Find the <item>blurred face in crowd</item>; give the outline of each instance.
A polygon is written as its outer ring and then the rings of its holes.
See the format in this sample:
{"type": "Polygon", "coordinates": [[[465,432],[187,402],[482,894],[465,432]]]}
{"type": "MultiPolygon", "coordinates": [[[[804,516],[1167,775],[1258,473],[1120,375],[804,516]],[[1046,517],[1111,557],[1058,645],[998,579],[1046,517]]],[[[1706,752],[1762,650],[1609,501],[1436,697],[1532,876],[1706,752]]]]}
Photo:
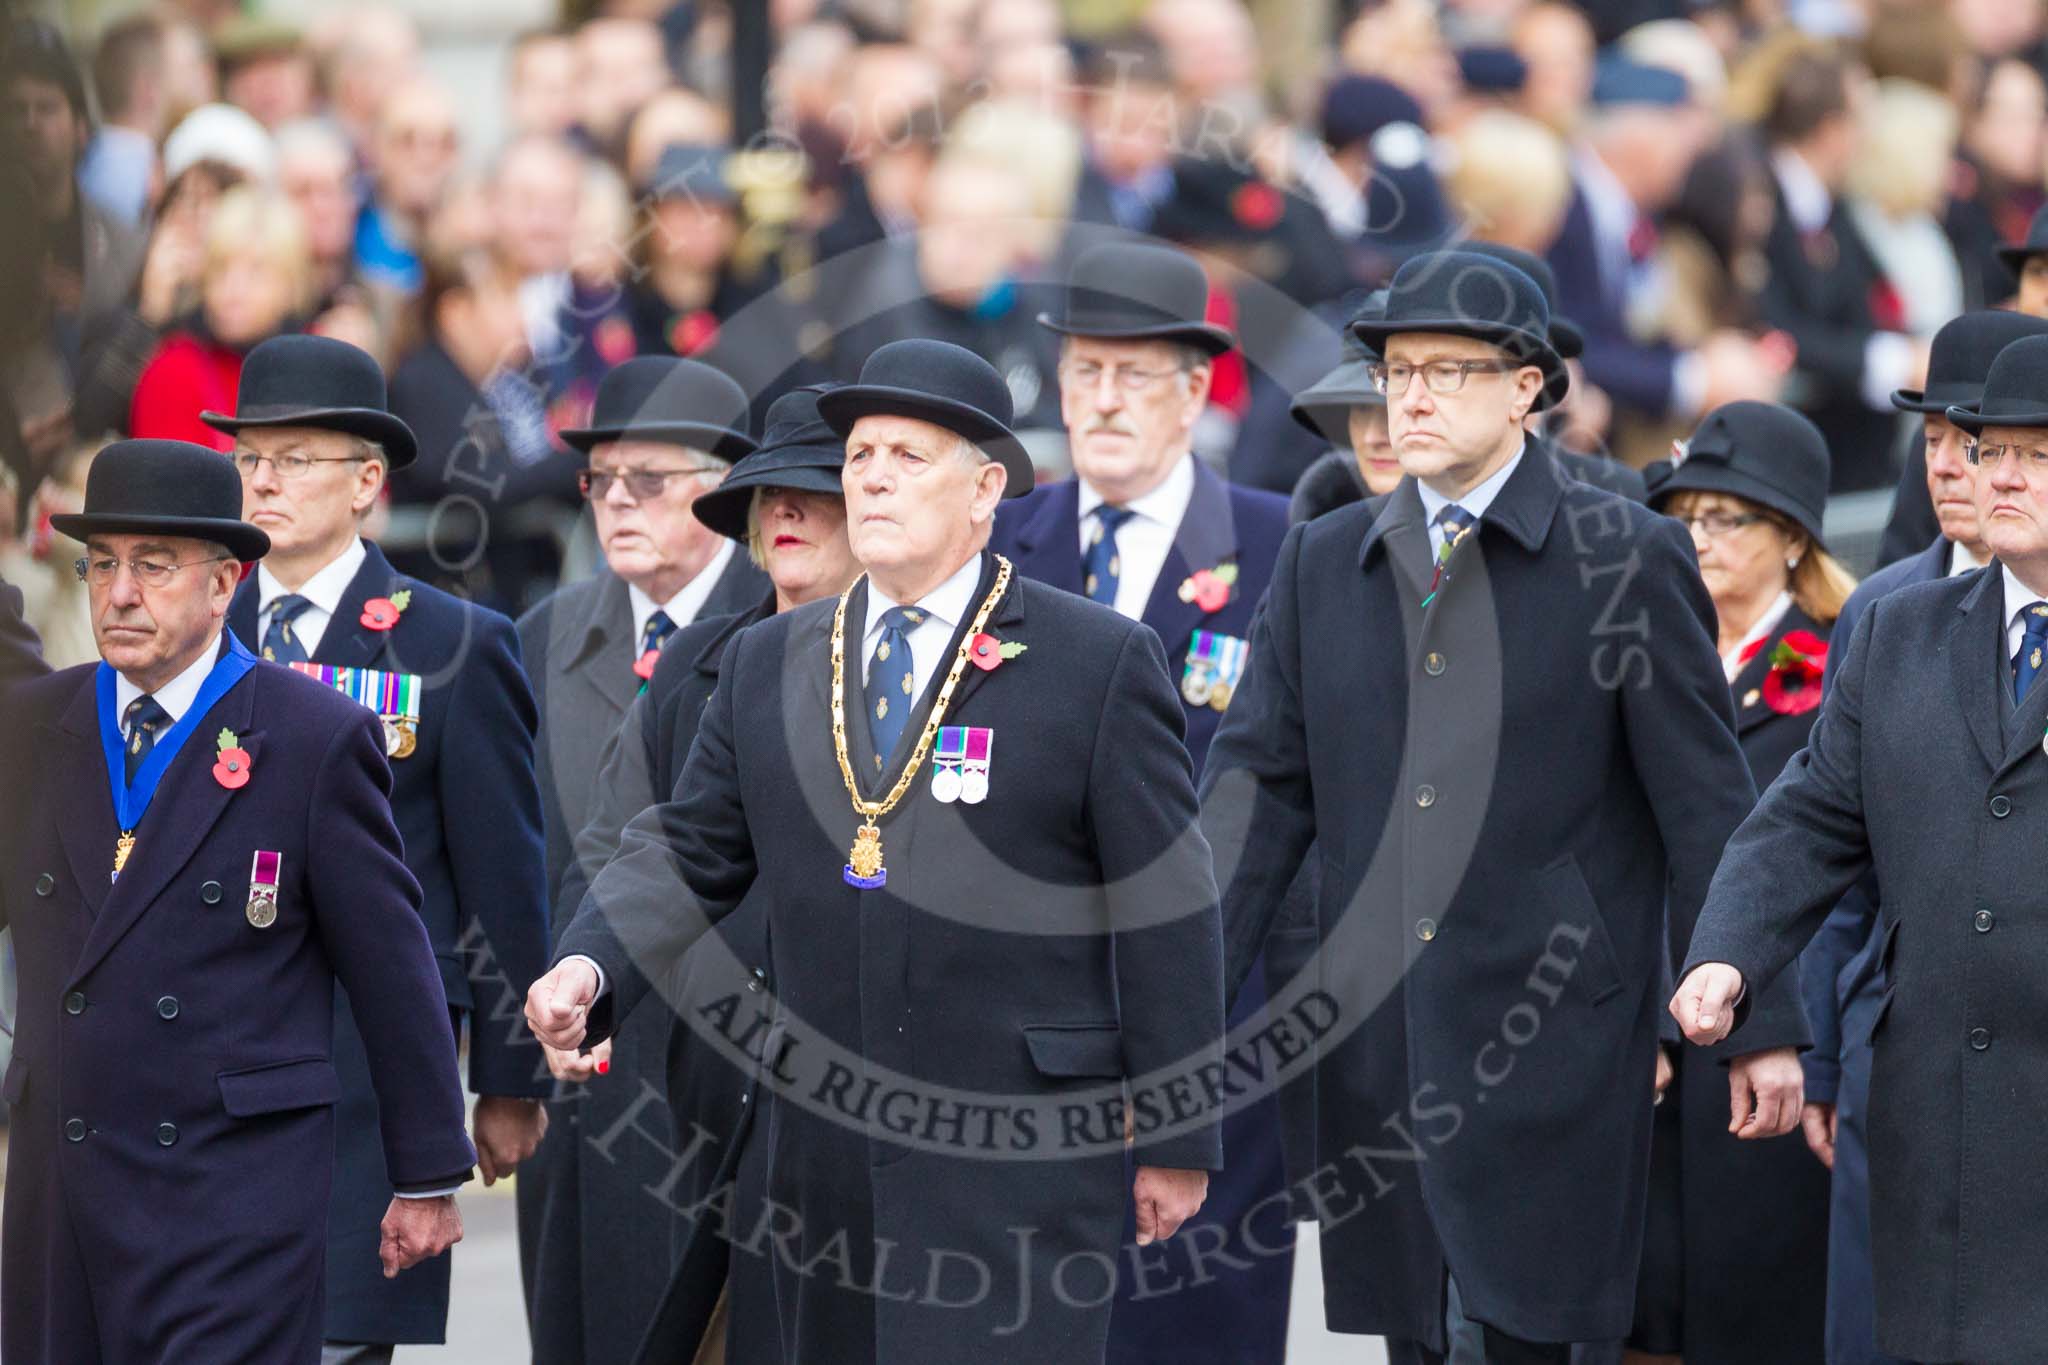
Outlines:
{"type": "Polygon", "coordinates": [[[1087,109],[1088,129],[1094,157],[1105,174],[1113,181],[1128,182],[1166,164],[1173,153],[1178,128],[1175,96],[1168,87],[1136,79],[1118,78],[1113,85],[1090,91],[1087,109]]]}
{"type": "Polygon", "coordinates": [[[1512,48],[1525,64],[1528,74],[1518,103],[1523,112],[1561,133],[1572,130],[1585,107],[1593,84],[1595,45],[1592,29],[1581,13],[1563,4],[1545,3],[1532,7],[1512,31],[1512,48]]]}
{"type": "Polygon", "coordinates": [[[358,136],[373,126],[380,111],[395,90],[415,80],[419,73],[419,34],[410,17],[393,8],[377,5],[350,10],[331,62],[331,96],[338,119],[358,136]]]}
{"type": "Polygon", "coordinates": [[[1259,41],[1247,9],[1235,0],[1156,0],[1148,17],[1150,30],[1163,48],[1179,89],[1195,100],[1233,95],[1258,88],[1259,41]]]}
{"type": "Polygon", "coordinates": [[[1704,582],[1721,615],[1731,620],[1752,620],[1790,584],[1788,561],[1804,554],[1807,540],[1803,533],[1788,531],[1761,508],[1744,499],[1728,494],[1688,492],[1673,495],[1662,509],[1666,514],[1688,523],[1704,582]]]}
{"type": "Polygon", "coordinates": [[[728,466],[705,452],[668,442],[622,440],[599,443],[591,449],[589,468],[594,472],[613,476],[601,495],[594,483],[589,493],[598,537],[610,570],[660,603],[670,599],[706,567],[722,540],[690,512],[698,494],[721,483],[728,466]],[[636,493],[622,473],[666,473],[660,492],[645,498],[636,493]]]}
{"type": "Polygon", "coordinates": [[[518,47],[512,59],[509,81],[509,117],[515,134],[559,135],[567,132],[576,122],[580,98],[577,86],[578,60],[574,41],[566,36],[551,35],[529,39],[518,47]]]}
{"type": "Polygon", "coordinates": [[[721,201],[683,193],[660,198],[653,208],[655,232],[649,244],[658,259],[695,272],[713,272],[722,267],[738,239],[738,222],[734,207],[721,201]]]}
{"type": "Polygon", "coordinates": [[[842,590],[859,571],[848,537],[846,507],[841,495],[769,486],[756,491],[750,513],[750,545],[756,548],[756,558],[775,584],[779,609],[786,609],[842,590]]]}
{"type": "Polygon", "coordinates": [[[962,161],[940,164],[926,184],[921,229],[917,238],[917,264],[922,285],[935,297],[957,308],[970,308],[1015,270],[1024,222],[1030,211],[1028,189],[1021,178],[984,163],[962,161]]]}
{"type": "Polygon", "coordinates": [[[1924,443],[1927,486],[1943,537],[1983,557],[1983,546],[1977,503],[1975,470],[1966,457],[1969,436],[1942,415],[1928,414],[1924,419],[1924,443]]]}
{"type": "Polygon", "coordinates": [[[1059,372],[1062,415],[1076,473],[1108,501],[1122,504],[1156,489],[1188,453],[1193,430],[1206,402],[1213,371],[1206,361],[1189,367],[1182,348],[1159,340],[1123,341],[1073,336],[1064,340],[1059,372]]]}
{"type": "Polygon", "coordinates": [[[1619,179],[1639,209],[1646,212],[1662,209],[1676,200],[1699,149],[1692,135],[1697,127],[1688,112],[1647,105],[1627,105],[1596,112],[1591,128],[1601,159],[1619,179]]]}
{"type": "Polygon", "coordinates": [[[280,150],[278,184],[300,214],[314,259],[324,264],[343,260],[351,250],[355,226],[356,204],[351,180],[353,169],[347,149],[338,139],[308,138],[280,150]]]}
{"type": "Polygon", "coordinates": [[[529,357],[525,326],[516,286],[502,271],[480,264],[468,269],[464,284],[442,295],[433,321],[436,338],[470,379],[480,383],[498,369],[518,369],[529,357]]]}
{"type": "Polygon", "coordinates": [[[1405,368],[1411,375],[1404,391],[1396,391],[1390,380],[1387,393],[1390,433],[1403,469],[1446,496],[1456,497],[1476,486],[1507,462],[1524,441],[1522,425],[1541,388],[1541,372],[1530,366],[1508,368],[1511,362],[1500,349],[1475,338],[1447,334],[1401,333],[1388,338],[1384,366],[1393,373],[1405,368]],[[1426,367],[1460,362],[1486,366],[1463,374],[1454,392],[1438,393],[1429,387],[1426,367]]]}
{"type": "Polygon", "coordinates": [[[149,693],[180,675],[217,636],[239,577],[239,565],[216,543],[186,537],[111,534],[90,536],[86,548],[87,561],[114,562],[117,566],[109,582],[88,574],[88,600],[95,639],[101,657],[116,671],[149,693]],[[184,565],[161,583],[144,588],[129,565],[137,561],[166,566],[184,565]]]}
{"type": "Polygon", "coordinates": [[[1986,426],[1977,441],[1976,489],[1982,537],[1987,548],[2031,585],[2048,581],[2048,467],[2040,453],[2048,448],[2048,431],[2040,428],[1986,426]]]}
{"type": "Polygon", "coordinates": [[[602,144],[608,144],[622,132],[627,117],[669,82],[669,72],[660,31],[651,23],[639,19],[603,18],[586,22],[577,34],[582,126],[602,144]]]}
{"type": "Polygon", "coordinates": [[[1972,153],[1996,179],[2010,185],[2039,186],[2043,176],[2044,139],[2048,139],[2048,91],[2040,74],[2024,61],[2008,59],[1997,62],[1988,73],[1981,106],[1968,128],[1967,141],[1972,153]]]}
{"type": "Polygon", "coordinates": [[[508,263],[523,277],[567,270],[571,256],[583,181],[580,158],[565,142],[535,138],[521,141],[505,154],[492,187],[492,216],[497,226],[499,246],[508,263]]]}
{"type": "Polygon", "coordinates": [[[655,176],[662,151],[672,145],[718,145],[730,140],[730,120],[720,106],[691,91],[673,87],[660,92],[633,113],[626,138],[626,171],[632,184],[646,184],[655,176]]]}
{"type": "Polygon", "coordinates": [[[281,242],[242,251],[211,252],[202,278],[201,297],[206,323],[216,340],[233,347],[245,347],[276,333],[301,304],[302,264],[294,248],[281,242]]]}
{"type": "Polygon", "coordinates": [[[401,213],[422,218],[435,206],[456,166],[459,142],[454,108],[447,96],[434,86],[417,82],[394,93],[387,102],[374,139],[372,159],[380,202],[401,213]]]}
{"type": "Polygon", "coordinates": [[[1392,443],[1387,409],[1381,406],[1357,405],[1349,409],[1349,435],[1353,453],[1361,476],[1370,495],[1377,496],[1390,492],[1400,481],[1403,471],[1400,459],[1392,443]]]}
{"type": "Polygon", "coordinates": [[[163,48],[166,107],[173,110],[195,108],[215,101],[217,94],[216,68],[204,35],[197,25],[188,21],[168,21],[163,24],[163,48]]]}
{"type": "Polygon", "coordinates": [[[2048,255],[2036,255],[2025,258],[2019,273],[2019,286],[2015,306],[2017,311],[2036,317],[2048,318],[2048,255]]]}
{"type": "Polygon", "coordinates": [[[266,128],[273,130],[289,122],[309,116],[314,108],[315,77],[312,62],[307,55],[296,51],[272,53],[254,57],[236,66],[223,83],[225,99],[246,111],[266,128]]]}
{"type": "Polygon", "coordinates": [[[48,195],[70,184],[75,166],[84,149],[87,134],[85,122],[75,114],[61,86],[31,77],[15,77],[7,84],[7,115],[21,142],[22,151],[38,192],[48,195]]]}
{"type": "Polygon", "coordinates": [[[243,479],[243,517],[263,530],[272,540],[270,559],[274,568],[297,563],[310,574],[336,558],[354,538],[361,518],[375,502],[387,472],[383,460],[365,458],[366,444],[347,434],[317,428],[279,427],[241,429],[231,454],[243,479]],[[280,473],[279,461],[293,466],[299,458],[310,461],[303,470],[280,473]]]}
{"type": "Polygon", "coordinates": [[[847,438],[847,460],[842,476],[850,542],[856,559],[896,601],[914,600],[960,567],[987,540],[1006,477],[1004,469],[947,429],[913,418],[871,414],[857,420],[847,438]]]}

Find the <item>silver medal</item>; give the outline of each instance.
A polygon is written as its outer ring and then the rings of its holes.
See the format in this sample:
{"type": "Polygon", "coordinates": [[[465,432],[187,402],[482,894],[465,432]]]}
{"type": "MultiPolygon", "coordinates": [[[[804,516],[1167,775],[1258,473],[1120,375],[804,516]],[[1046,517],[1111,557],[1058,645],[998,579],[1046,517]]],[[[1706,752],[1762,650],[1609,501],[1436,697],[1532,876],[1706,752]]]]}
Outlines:
{"type": "Polygon", "coordinates": [[[959,769],[949,766],[941,766],[935,772],[931,781],[931,794],[938,802],[950,804],[961,798],[963,783],[959,769]]]}
{"type": "Polygon", "coordinates": [[[989,792],[989,779],[986,771],[982,769],[974,769],[966,773],[959,783],[959,799],[969,804],[978,804],[985,800],[989,792]]]}

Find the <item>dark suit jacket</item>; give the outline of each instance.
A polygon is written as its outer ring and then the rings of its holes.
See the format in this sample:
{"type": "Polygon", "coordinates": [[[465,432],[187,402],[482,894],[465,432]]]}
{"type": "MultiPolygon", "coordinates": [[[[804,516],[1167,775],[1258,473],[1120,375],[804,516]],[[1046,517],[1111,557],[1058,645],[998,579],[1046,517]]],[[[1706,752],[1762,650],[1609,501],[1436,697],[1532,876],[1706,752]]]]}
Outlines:
{"type": "Polygon", "coordinates": [[[2048,1337],[2048,1306],[2036,1289],[2048,1272],[2037,1136],[2048,1124],[2048,1095],[2035,1080],[2048,1064],[2048,962],[2030,936],[2042,902],[2030,868],[2048,826],[2047,688],[2036,688],[2015,713],[2004,631],[2004,596],[1997,566],[1979,572],[1899,589],[1865,609],[1805,749],[1732,839],[1701,914],[1684,970],[1709,961],[1732,963],[1750,983],[1768,982],[1793,958],[1856,878],[1873,868],[1882,887],[1879,963],[1886,993],[1869,1032],[1873,1053],[1867,1126],[1879,1349],[1913,1360],[2024,1360],[2048,1337]]]}
{"type": "Polygon", "coordinates": [[[1626,281],[1608,278],[1602,267],[1602,258],[1585,197],[1575,182],[1565,220],[1546,257],[1552,267],[1558,290],[1558,313],[1579,324],[1585,336],[1583,363],[1588,377],[1619,404],[1651,418],[1664,417],[1670,409],[1676,350],[1665,344],[1645,344],[1631,336],[1625,319],[1626,281]]]}
{"type": "Polygon", "coordinates": [[[1440,1342],[1445,1266],[1455,1266],[1468,1314],[1518,1336],[1542,1341],[1612,1341],[1628,1333],[1641,1234],[1652,1107],[1644,1090],[1621,1079],[1651,1075],[1666,972],[1665,914],[1691,916],[1726,838],[1754,799],[1711,631],[1713,611],[1682,528],[1632,503],[1568,479],[1546,455],[1527,450],[1426,610],[1432,554],[1416,484],[1292,529],[1279,557],[1245,683],[1218,733],[1204,778],[1204,827],[1217,851],[1232,982],[1242,980],[1313,841],[1321,867],[1317,911],[1323,947],[1311,976],[1335,1019],[1316,1045],[1320,1162],[1337,1164],[1320,1210],[1330,1327],[1440,1342]]]}
{"type": "Polygon", "coordinates": [[[385,1156],[394,1180],[411,1189],[462,1183],[473,1160],[443,993],[389,807],[389,779],[378,722],[352,700],[260,661],[208,711],[168,767],[119,882],[108,884],[116,829],[94,700],[95,667],[78,667],[16,688],[0,766],[31,786],[26,818],[0,831],[0,910],[13,929],[22,985],[14,1054],[3,1087],[12,1117],[4,1238],[5,1350],[8,1360],[318,1360],[337,1078],[331,1055],[336,984],[360,1002],[385,1156]],[[246,917],[255,851],[281,853],[276,921],[258,929],[246,917]],[[216,735],[231,729],[252,761],[247,785],[234,791],[214,780],[216,735]]]}
{"type": "Polygon", "coordinates": [[[19,590],[0,580],[0,683],[40,676],[50,671],[43,659],[39,637],[23,618],[23,601],[19,590]]]}
{"type": "MultiPolygon", "coordinates": [[[[979,805],[938,803],[922,773],[882,827],[887,886],[860,890],[841,879],[857,822],[832,751],[830,634],[838,601],[813,602],[744,630],[730,647],[673,801],[635,820],[560,947],[596,958],[615,987],[592,1013],[595,1037],[638,1002],[633,992],[754,891],[767,895],[780,1048],[800,1085],[771,1087],[755,1123],[773,1198],[794,1210],[813,1245],[847,1228],[856,1284],[866,1282],[876,1237],[919,1264],[934,1247],[977,1258],[993,1272],[987,1296],[955,1310],[846,1291],[748,1257],[733,1257],[733,1274],[776,1277],[783,1342],[829,1340],[834,1361],[938,1359],[1001,1362],[1100,1358],[1109,1308],[1052,1295],[1051,1266],[1079,1251],[1114,1257],[1126,1196],[1123,1139],[1086,1116],[1133,1084],[1138,1163],[1217,1168],[1222,1158],[1210,1104],[1180,1084],[1175,1116],[1154,1083],[1218,1060],[1223,1015],[1220,950],[1207,848],[1196,834],[1192,783],[1157,637],[1100,606],[1017,575],[988,619],[988,633],[1027,649],[992,670],[966,669],[945,720],[995,730],[989,797],[979,805]],[[979,1119],[960,1131],[835,1106],[828,1098],[863,1073],[900,1093],[953,1086],[1007,1107],[984,1140],[979,1119]],[[1020,1292],[1030,1292],[1034,1309],[1013,1334],[995,1333],[1021,1317],[1020,1292]],[[1027,1257],[1010,1229],[1035,1228],[1027,1257]]],[[[928,687],[887,767],[892,778],[908,760],[936,688],[928,687]]],[[[857,774],[876,770],[864,724],[847,725],[848,761],[857,774]]],[[[860,671],[846,669],[846,713],[865,714],[860,671]]],[[[858,631],[866,589],[857,587],[846,617],[858,631]]],[[[775,1332],[775,1324],[735,1322],[735,1331],[775,1332]]],[[[983,559],[982,594],[993,584],[993,557],[983,559]]]]}

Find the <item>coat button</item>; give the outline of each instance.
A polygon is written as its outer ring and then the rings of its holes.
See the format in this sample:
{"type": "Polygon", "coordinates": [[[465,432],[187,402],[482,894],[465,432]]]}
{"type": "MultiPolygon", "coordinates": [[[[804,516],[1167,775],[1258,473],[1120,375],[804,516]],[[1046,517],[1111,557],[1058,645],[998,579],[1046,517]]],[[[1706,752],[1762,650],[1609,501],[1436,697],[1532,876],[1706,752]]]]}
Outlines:
{"type": "Polygon", "coordinates": [[[87,1129],[84,1120],[75,1117],[66,1121],[64,1128],[64,1133],[67,1140],[74,1143],[83,1141],[87,1133],[87,1129]]]}
{"type": "Polygon", "coordinates": [[[75,1016],[83,1013],[87,1006],[87,1000],[82,992],[73,991],[66,994],[63,1001],[63,1006],[67,1014],[75,1016]]]}
{"type": "Polygon", "coordinates": [[[1415,929],[1416,936],[1423,942],[1431,942],[1437,934],[1437,925],[1432,919],[1424,918],[1417,921],[1415,929]]]}
{"type": "Polygon", "coordinates": [[[751,978],[747,983],[747,990],[751,992],[759,992],[763,987],[766,977],[765,968],[757,967],[752,970],[751,978]]]}
{"type": "Polygon", "coordinates": [[[174,1146],[179,1137],[179,1131],[175,1125],[169,1122],[159,1123],[156,1132],[156,1137],[159,1144],[164,1147],[174,1146]]]}
{"type": "Polygon", "coordinates": [[[1417,788],[1415,795],[1415,800],[1418,807],[1425,809],[1429,808],[1435,804],[1438,795],[1433,787],[1425,784],[1417,788]]]}
{"type": "Polygon", "coordinates": [[[1983,933],[1989,932],[1993,928],[1994,920],[1992,913],[1987,910],[1980,909],[1974,913],[1973,922],[1976,931],[1983,933]]]}
{"type": "Polygon", "coordinates": [[[1979,1027],[1971,1030],[1969,1037],[1970,1044],[1973,1049],[1980,1051],[1988,1049],[1991,1041],[1991,1033],[1987,1028],[1979,1027]]]}
{"type": "Polygon", "coordinates": [[[53,894],[55,886],[55,878],[49,873],[45,872],[38,877],[35,883],[35,894],[40,897],[48,897],[53,894]]]}
{"type": "Polygon", "coordinates": [[[1445,672],[1446,662],[1442,653],[1432,651],[1426,657],[1424,663],[1425,672],[1431,676],[1440,676],[1445,672]]]}
{"type": "Polygon", "coordinates": [[[200,891],[200,895],[203,902],[210,905],[219,903],[222,898],[222,887],[218,881],[209,880],[202,884],[200,891]]]}
{"type": "Polygon", "coordinates": [[[1994,818],[2004,819],[2011,813],[2012,804],[2008,797],[2002,794],[1990,798],[1989,809],[1994,818]]]}
{"type": "Polygon", "coordinates": [[[180,1011],[180,1002],[173,996],[167,995],[159,998],[156,1004],[156,1010],[161,1019],[168,1021],[176,1018],[180,1011]]]}

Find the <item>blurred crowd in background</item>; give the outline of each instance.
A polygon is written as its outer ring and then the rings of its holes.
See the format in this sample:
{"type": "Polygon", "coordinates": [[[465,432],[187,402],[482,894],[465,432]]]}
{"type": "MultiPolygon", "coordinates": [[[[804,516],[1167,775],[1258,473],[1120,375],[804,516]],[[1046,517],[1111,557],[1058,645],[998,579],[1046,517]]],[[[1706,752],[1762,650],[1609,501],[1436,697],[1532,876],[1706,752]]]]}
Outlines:
{"type": "Polygon", "coordinates": [[[78,26],[30,16],[12,20],[0,65],[14,154],[3,159],[0,339],[0,573],[23,588],[53,664],[94,657],[82,597],[48,517],[77,506],[92,453],[117,434],[227,443],[197,413],[234,410],[241,358],[261,339],[299,329],[347,339],[377,355],[422,450],[368,530],[401,568],[514,614],[592,561],[561,429],[583,423],[599,377],[634,354],[692,355],[739,378],[760,411],[794,384],[853,376],[877,345],[908,336],[966,344],[1005,374],[1043,477],[1065,473],[1051,334],[1033,322],[1089,234],[1140,233],[1192,248],[1210,269],[1210,317],[1236,328],[1244,347],[1221,362],[1197,452],[1240,482],[1287,492],[1327,446],[1287,417],[1288,401],[1339,359],[1342,322],[1411,254],[1471,237],[1543,254],[1586,348],[1552,432],[1566,447],[1646,464],[1713,406],[1738,398],[1780,399],[1812,415],[1830,439],[1836,492],[1894,488],[1910,436],[1886,396],[1919,382],[1933,330],[1967,307],[2048,308],[2048,259],[1999,254],[2027,238],[2048,169],[2048,27],[2040,0],[1409,0],[1248,3],[1240,0],[779,0],[763,5],[623,0],[509,38],[494,88],[455,88],[434,74],[432,29],[402,8],[334,4],[303,25],[219,0],[171,0],[78,26]],[[491,146],[464,141],[477,125],[503,130],[491,146]]]}

